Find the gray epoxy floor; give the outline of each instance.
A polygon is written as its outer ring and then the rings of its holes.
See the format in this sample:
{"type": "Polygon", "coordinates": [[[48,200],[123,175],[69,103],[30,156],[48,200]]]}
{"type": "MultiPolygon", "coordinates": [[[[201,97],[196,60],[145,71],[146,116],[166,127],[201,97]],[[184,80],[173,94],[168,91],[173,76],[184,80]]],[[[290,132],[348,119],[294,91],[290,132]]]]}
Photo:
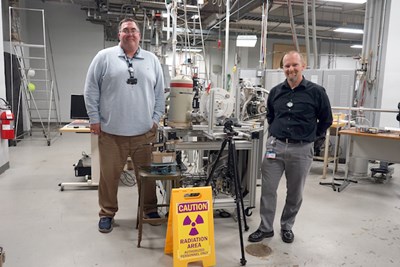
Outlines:
{"type": "MultiPolygon", "coordinates": [[[[80,181],[74,174],[72,165],[80,158],[82,151],[90,152],[89,134],[64,134],[49,147],[42,141],[22,141],[15,147],[10,148],[10,169],[0,175],[0,243],[7,255],[4,267],[75,267],[172,266],[172,257],[163,253],[166,227],[145,225],[142,248],[137,248],[136,212],[137,200],[137,188],[121,186],[119,194],[120,209],[116,217],[116,226],[110,234],[100,234],[97,229],[98,216],[97,191],[80,189],[60,192],[58,184],[64,181],[80,181]]],[[[319,185],[322,168],[321,162],[314,162],[306,185],[304,201],[293,230],[295,234],[295,241],[291,244],[282,243],[279,233],[279,220],[275,221],[275,236],[262,242],[272,248],[272,254],[264,258],[259,258],[246,254],[247,266],[400,266],[400,168],[395,165],[395,172],[391,180],[383,184],[372,183],[368,180],[362,180],[357,184],[352,184],[341,193],[335,192],[330,188],[319,185]]],[[[229,267],[240,266],[240,247],[237,224],[232,218],[215,218],[215,245],[217,266],[229,267]]],[[[244,236],[246,247],[248,234],[257,229],[259,222],[258,206],[247,219],[250,229],[244,236]]],[[[279,216],[282,208],[285,189],[283,178],[279,191],[279,198],[277,216],[279,216]]],[[[256,200],[258,205],[260,190],[258,186],[256,200]]]]}

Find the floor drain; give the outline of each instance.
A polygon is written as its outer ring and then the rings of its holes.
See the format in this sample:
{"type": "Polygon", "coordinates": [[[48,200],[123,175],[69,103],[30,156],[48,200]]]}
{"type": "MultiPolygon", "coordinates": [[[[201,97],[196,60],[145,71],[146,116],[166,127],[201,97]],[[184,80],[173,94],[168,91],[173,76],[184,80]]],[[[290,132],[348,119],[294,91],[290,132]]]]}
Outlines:
{"type": "Polygon", "coordinates": [[[257,243],[259,244],[251,244],[247,246],[246,247],[245,249],[247,253],[253,256],[260,257],[265,257],[269,256],[272,252],[272,249],[266,245],[261,243],[257,243]]]}

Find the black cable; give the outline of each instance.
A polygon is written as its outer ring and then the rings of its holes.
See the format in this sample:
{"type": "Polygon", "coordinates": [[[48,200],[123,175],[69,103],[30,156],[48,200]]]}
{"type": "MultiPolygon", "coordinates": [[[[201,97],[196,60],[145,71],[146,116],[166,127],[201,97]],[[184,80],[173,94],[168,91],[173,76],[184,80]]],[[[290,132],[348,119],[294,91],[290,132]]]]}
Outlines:
{"type": "MultiPolygon", "coordinates": [[[[123,170],[120,177],[120,181],[126,186],[131,187],[135,186],[137,183],[136,176],[135,174],[128,171],[123,170]]],[[[132,171],[134,171],[133,169],[132,171]]]]}
{"type": "MultiPolygon", "coordinates": [[[[129,187],[132,187],[136,185],[137,183],[137,177],[136,179],[135,169],[127,171],[128,170],[122,170],[120,177],[120,179],[121,183],[129,187]],[[128,171],[133,171],[133,173],[132,173],[128,171]]],[[[135,167],[137,168],[137,166],[135,166],[134,161],[133,159],[136,152],[141,148],[148,145],[153,146],[154,143],[147,143],[139,145],[133,152],[132,155],[128,155],[130,156],[135,167]]]]}
{"type": "Polygon", "coordinates": [[[0,106],[0,109],[3,110],[10,110],[11,108],[11,104],[10,106],[9,102],[2,98],[0,98],[0,100],[1,100],[3,101],[5,105],[4,106],[0,106]]]}

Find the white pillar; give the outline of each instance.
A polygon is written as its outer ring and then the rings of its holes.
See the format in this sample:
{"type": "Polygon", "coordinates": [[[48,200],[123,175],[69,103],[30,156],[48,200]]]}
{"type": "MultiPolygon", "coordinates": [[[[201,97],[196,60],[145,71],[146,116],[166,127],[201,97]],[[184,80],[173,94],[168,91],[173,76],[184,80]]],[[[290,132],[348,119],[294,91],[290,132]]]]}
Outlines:
{"type": "MultiPolygon", "coordinates": [[[[380,109],[397,109],[397,106],[400,101],[399,74],[400,50],[399,52],[400,42],[400,38],[398,26],[400,23],[400,16],[398,15],[400,11],[400,1],[396,0],[387,1],[388,6],[388,10],[390,10],[390,15],[386,18],[388,21],[388,30],[387,35],[382,44],[385,51],[386,48],[386,53],[380,59],[384,70],[381,77],[383,78],[382,87],[378,89],[382,91],[380,109]]],[[[396,119],[396,113],[382,113],[379,114],[379,127],[399,127],[399,123],[396,119]]]]}
{"type": "MultiPolygon", "coordinates": [[[[0,139],[0,174],[9,168],[9,153],[8,140],[0,139]]],[[[0,97],[4,99],[6,99],[5,74],[4,76],[4,49],[3,42],[0,42],[0,97]]],[[[2,7],[3,3],[1,3],[0,6],[0,36],[4,37],[3,36],[3,20],[2,18],[3,14],[2,7]]]]}

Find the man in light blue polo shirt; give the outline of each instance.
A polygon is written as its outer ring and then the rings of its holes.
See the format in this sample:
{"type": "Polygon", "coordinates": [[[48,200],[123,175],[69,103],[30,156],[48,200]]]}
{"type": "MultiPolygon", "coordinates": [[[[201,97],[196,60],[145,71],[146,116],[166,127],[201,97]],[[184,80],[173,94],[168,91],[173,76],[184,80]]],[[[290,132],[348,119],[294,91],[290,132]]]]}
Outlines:
{"type": "MultiPolygon", "coordinates": [[[[139,47],[141,36],[138,25],[133,19],[125,18],[119,24],[119,45],[102,50],[95,56],[88,70],[84,93],[86,106],[90,121],[90,131],[99,136],[100,172],[100,178],[98,191],[100,211],[99,231],[103,233],[112,232],[114,217],[118,209],[118,202],[117,197],[119,178],[129,155],[131,157],[135,167],[136,176],[138,176],[138,166],[151,165],[151,147],[147,144],[155,142],[158,124],[165,110],[164,85],[162,69],[158,59],[155,55],[139,47]]],[[[157,204],[155,183],[146,183],[144,204],[157,204]]],[[[156,209],[145,210],[147,216],[151,218],[160,218],[156,209]]]]}

